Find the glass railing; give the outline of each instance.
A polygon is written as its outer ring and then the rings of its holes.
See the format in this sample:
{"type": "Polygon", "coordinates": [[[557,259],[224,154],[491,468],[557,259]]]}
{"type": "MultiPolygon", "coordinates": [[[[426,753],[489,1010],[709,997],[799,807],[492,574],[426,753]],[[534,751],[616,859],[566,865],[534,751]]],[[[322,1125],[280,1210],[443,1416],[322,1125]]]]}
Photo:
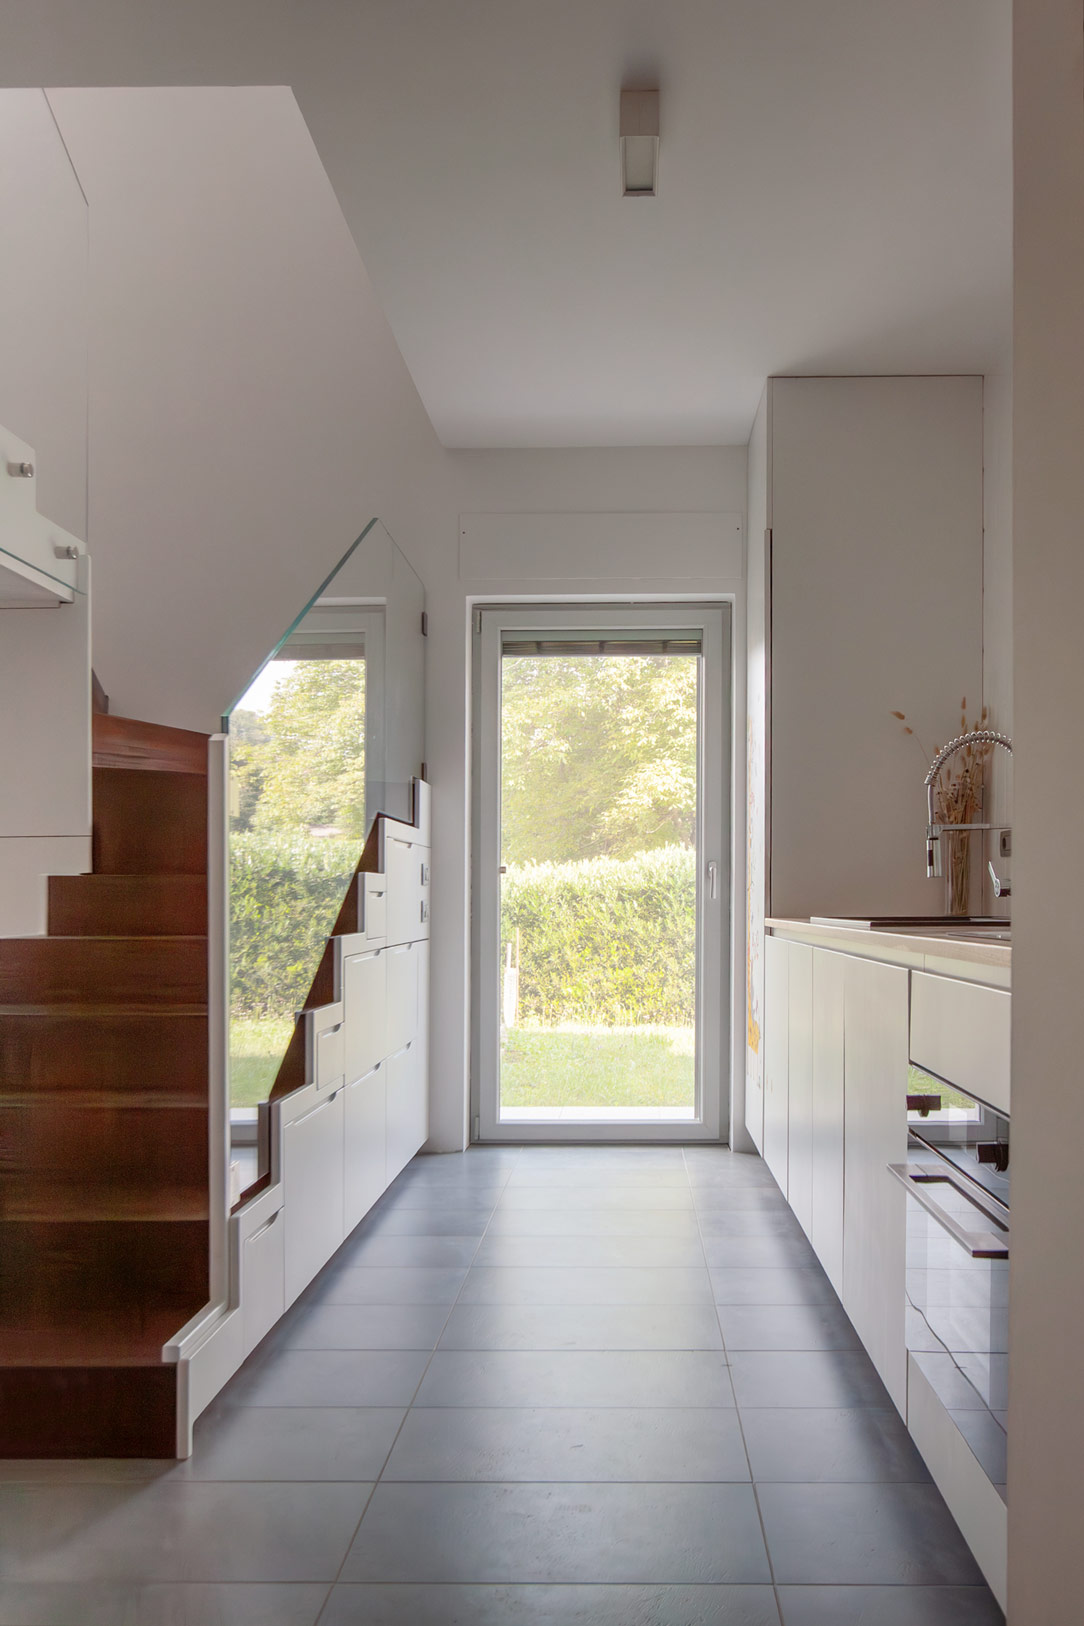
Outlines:
{"type": "Polygon", "coordinates": [[[381,523],[374,519],[280,638],[222,721],[230,741],[229,877],[230,901],[230,1101],[236,1141],[252,1140],[259,1106],[271,1093],[299,1011],[303,1008],[376,812],[409,819],[412,776],[420,774],[424,732],[423,586],[381,523]]]}

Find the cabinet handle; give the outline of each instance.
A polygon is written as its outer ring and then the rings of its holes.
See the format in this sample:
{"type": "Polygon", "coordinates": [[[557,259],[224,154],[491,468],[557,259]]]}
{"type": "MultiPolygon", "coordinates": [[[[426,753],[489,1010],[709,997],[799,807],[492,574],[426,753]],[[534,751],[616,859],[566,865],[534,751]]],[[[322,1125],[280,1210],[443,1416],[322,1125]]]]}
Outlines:
{"type": "Polygon", "coordinates": [[[970,1194],[947,1174],[919,1171],[908,1165],[889,1164],[888,1172],[903,1185],[908,1194],[973,1258],[1004,1260],[1009,1259],[1009,1229],[980,1208],[991,1224],[998,1224],[1003,1234],[999,1236],[993,1232],[969,1232],[931,1196],[925,1187],[936,1184],[948,1184],[971,1202],[970,1194]]]}
{"type": "Polygon", "coordinates": [[[285,1128],[295,1127],[306,1121],[329,1106],[337,1098],[338,1088],[333,1094],[326,1098],[300,1117],[291,1121],[285,1128]]]}
{"type": "Polygon", "coordinates": [[[253,1242],[263,1235],[274,1225],[282,1211],[281,1207],[273,1213],[258,1229],[245,1239],[246,1244],[253,1242]]]}
{"type": "Polygon", "coordinates": [[[345,1023],[341,1020],[332,1026],[319,1030],[317,1037],[322,1039],[340,1032],[345,1023]]]}

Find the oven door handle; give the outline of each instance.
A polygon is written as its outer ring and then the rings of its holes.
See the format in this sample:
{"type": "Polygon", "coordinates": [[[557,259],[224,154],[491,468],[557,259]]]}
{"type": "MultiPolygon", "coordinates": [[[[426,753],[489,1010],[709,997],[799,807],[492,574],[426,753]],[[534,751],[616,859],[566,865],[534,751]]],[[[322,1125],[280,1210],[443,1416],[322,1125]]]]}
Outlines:
{"type": "Polygon", "coordinates": [[[970,1232],[959,1224],[958,1220],[941,1206],[926,1188],[936,1184],[948,1184],[967,1198],[967,1193],[948,1174],[930,1173],[925,1169],[917,1170],[912,1164],[888,1164],[888,1172],[903,1185],[908,1194],[972,1257],[1006,1261],[1009,1257],[1009,1233],[1007,1228],[1000,1234],[993,1232],[970,1232]]]}

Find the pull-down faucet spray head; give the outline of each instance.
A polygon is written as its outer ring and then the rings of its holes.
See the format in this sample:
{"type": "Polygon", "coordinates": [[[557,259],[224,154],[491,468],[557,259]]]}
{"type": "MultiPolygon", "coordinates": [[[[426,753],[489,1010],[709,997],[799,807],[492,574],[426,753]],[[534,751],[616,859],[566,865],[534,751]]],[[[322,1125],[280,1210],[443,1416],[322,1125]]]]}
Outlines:
{"type": "MultiPolygon", "coordinates": [[[[924,780],[927,793],[926,873],[928,878],[938,877],[943,873],[940,837],[944,827],[934,820],[934,785],[945,763],[960,750],[972,745],[1000,746],[1012,754],[1011,738],[987,728],[967,732],[949,742],[936,756],[924,780]]],[[[990,828],[985,825],[959,825],[955,829],[990,828]]]]}

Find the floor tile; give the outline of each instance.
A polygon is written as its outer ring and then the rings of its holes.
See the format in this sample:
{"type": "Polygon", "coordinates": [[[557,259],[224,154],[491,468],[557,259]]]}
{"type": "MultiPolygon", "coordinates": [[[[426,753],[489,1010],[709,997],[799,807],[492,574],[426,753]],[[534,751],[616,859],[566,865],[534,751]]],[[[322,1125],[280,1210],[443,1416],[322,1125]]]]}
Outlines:
{"type": "Polygon", "coordinates": [[[461,1207],[494,1209],[504,1189],[504,1183],[476,1182],[421,1181],[409,1182],[400,1188],[393,1187],[371,1212],[374,1218],[384,1213],[418,1208],[438,1211],[450,1204],[461,1207]]]}
{"type": "Polygon", "coordinates": [[[314,1626],[327,1593],[327,1584],[179,1583],[0,1584],[0,1626],[314,1626]]]}
{"type": "Polygon", "coordinates": [[[715,1299],[719,1305],[838,1305],[839,1301],[828,1279],[818,1264],[812,1267],[775,1268],[713,1267],[709,1272],[715,1299]]]}
{"type": "Polygon", "coordinates": [[[555,1209],[582,1208],[590,1210],[628,1207],[633,1200],[636,1206],[648,1210],[693,1209],[693,1198],[687,1182],[664,1182],[656,1180],[623,1183],[590,1181],[580,1184],[543,1183],[537,1184],[510,1182],[501,1196],[499,1207],[504,1211],[515,1209],[555,1209]]]}
{"type": "Polygon", "coordinates": [[[596,1305],[665,1303],[711,1305],[713,1301],[707,1270],[703,1268],[570,1267],[474,1267],[467,1276],[459,1303],[567,1305],[576,1304],[596,1305]]]}
{"type": "Polygon", "coordinates": [[[679,1238],[697,1242],[700,1234],[695,1211],[690,1209],[640,1209],[629,1206],[590,1210],[563,1207],[544,1209],[507,1208],[502,1205],[492,1215],[487,1236],[543,1236],[679,1238]]]}
{"type": "Polygon", "coordinates": [[[694,1305],[497,1305],[460,1302],[452,1311],[439,1341],[440,1349],[505,1350],[624,1350],[721,1349],[721,1336],[714,1308],[694,1305]]]}
{"type": "Polygon", "coordinates": [[[409,1404],[431,1357],[427,1351],[339,1351],[283,1350],[245,1365],[224,1392],[232,1404],[256,1407],[405,1407],[409,1404]]]}
{"type": "Polygon", "coordinates": [[[218,1406],[196,1424],[193,1456],[173,1470],[174,1478],[221,1481],[376,1481],[406,1413],[402,1408],[334,1408],[218,1406]]]}
{"type": "Polygon", "coordinates": [[[930,1475],[895,1408],[887,1410],[869,1407],[843,1409],[780,1407],[761,1409],[744,1407],[740,1415],[754,1478],[759,1482],[929,1482],[930,1475]]]}
{"type": "Polygon", "coordinates": [[[982,1576],[934,1485],[821,1484],[817,1485],[760,1484],[758,1495],[776,1583],[783,1584],[860,1585],[980,1585],[982,1576]]]}
{"type": "Polygon", "coordinates": [[[322,1277],[310,1292],[309,1302],[322,1304],[443,1305],[450,1307],[455,1301],[467,1277],[467,1267],[374,1267],[350,1268],[322,1277]]]}
{"type": "Polygon", "coordinates": [[[494,1211],[489,1205],[466,1205],[456,1202],[454,1206],[394,1207],[373,1216],[365,1222],[365,1236],[425,1236],[480,1237],[484,1232],[494,1211]]]}
{"type": "Polygon", "coordinates": [[[447,1307],[440,1305],[382,1305],[318,1304],[304,1312],[277,1341],[275,1348],[334,1350],[372,1350],[377,1349],[418,1350],[434,1348],[448,1317],[447,1307]]]}
{"type": "Polygon", "coordinates": [[[784,1268],[814,1268],[817,1264],[816,1257],[804,1235],[791,1233],[782,1235],[736,1236],[703,1235],[704,1252],[710,1268],[748,1268],[757,1269],[784,1268]]]}
{"type": "Polygon", "coordinates": [[[661,1236],[636,1237],[579,1235],[571,1236],[502,1236],[489,1234],[482,1240],[473,1263],[479,1266],[653,1266],[686,1268],[704,1265],[704,1252],[699,1239],[661,1236]]]}
{"type": "Polygon", "coordinates": [[[800,1225],[788,1207],[774,1205],[743,1209],[697,1208],[700,1230],[704,1238],[742,1238],[783,1237],[808,1244],[800,1225]]]}
{"type": "Polygon", "coordinates": [[[757,1211],[776,1212],[788,1209],[786,1201],[776,1187],[749,1183],[714,1182],[710,1184],[691,1184],[695,1207],[698,1213],[757,1211]]]}
{"type": "Polygon", "coordinates": [[[773,1590],[766,1586],[492,1585],[339,1585],[334,1590],[319,1626],[780,1626],[773,1590]]]}
{"type": "Polygon", "coordinates": [[[431,1485],[383,1483],[377,1488],[342,1570],[342,1581],[742,1582],[767,1582],[769,1571],[751,1486],[738,1485],[670,1485],[662,1496],[657,1486],[628,1484],[477,1484],[431,1485]]]}
{"type": "Polygon", "coordinates": [[[838,1303],[817,1306],[797,1305],[779,1306],[757,1305],[729,1305],[718,1307],[725,1346],[730,1350],[854,1350],[862,1346],[848,1317],[838,1303]]]}
{"type": "Polygon", "coordinates": [[[763,1352],[733,1351],[729,1356],[738,1407],[822,1407],[843,1408],[871,1406],[887,1409],[891,1404],[883,1385],[865,1352],[763,1352]]]}
{"type": "Polygon", "coordinates": [[[412,1408],[382,1477],[386,1481],[596,1481],[699,1482],[749,1481],[748,1462],[735,1410],[655,1409],[466,1408],[432,1409],[412,1408]]]}
{"type": "Polygon", "coordinates": [[[1004,1616],[986,1587],[929,1587],[911,1586],[781,1587],[779,1593],[785,1626],[1004,1626],[1004,1616]]]}
{"type": "Polygon", "coordinates": [[[342,1266],[431,1267],[461,1267],[470,1265],[479,1247],[478,1237],[378,1236],[365,1236],[344,1245],[339,1262],[342,1266]]]}
{"type": "Polygon", "coordinates": [[[139,1488],[0,1486],[0,1576],[6,1581],[142,1580],[199,1581],[331,1581],[335,1577],[370,1494],[369,1485],[197,1483],[172,1481],[139,1488]]]}
{"type": "Polygon", "coordinates": [[[421,1406],[518,1407],[733,1407],[734,1399],[727,1366],[721,1353],[701,1351],[549,1352],[462,1352],[437,1349],[420,1387],[416,1403],[421,1406]]]}

